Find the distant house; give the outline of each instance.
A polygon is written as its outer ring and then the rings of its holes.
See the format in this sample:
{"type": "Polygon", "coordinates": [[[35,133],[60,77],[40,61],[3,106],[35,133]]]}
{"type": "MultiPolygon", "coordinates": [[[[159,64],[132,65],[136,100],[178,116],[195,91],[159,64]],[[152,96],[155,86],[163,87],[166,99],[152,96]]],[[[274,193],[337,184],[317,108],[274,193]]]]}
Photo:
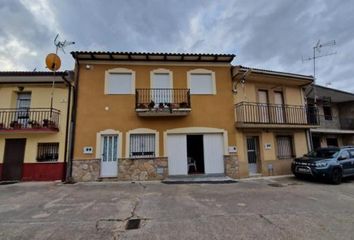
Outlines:
{"type": "Polygon", "coordinates": [[[322,86],[316,85],[315,88],[311,87],[307,88],[308,101],[310,105],[314,105],[314,96],[316,91],[317,100],[316,104],[319,110],[320,124],[319,128],[311,129],[312,146],[315,149],[319,147],[334,146],[354,145],[354,94],[322,86]]]}
{"type": "Polygon", "coordinates": [[[319,125],[316,106],[307,106],[304,91],[305,87],[311,85],[314,77],[297,74],[250,68],[242,66],[235,66],[232,71],[235,109],[235,125],[236,131],[235,136],[238,149],[238,157],[239,173],[240,177],[256,176],[261,175],[274,175],[289,174],[292,160],[296,157],[299,157],[308,152],[310,148],[309,129],[319,125]]]}
{"type": "Polygon", "coordinates": [[[78,181],[90,181],[102,178],[111,178],[121,180],[155,180],[164,179],[170,176],[226,175],[235,178],[237,177],[237,162],[234,147],[228,148],[236,145],[233,122],[234,122],[231,71],[232,54],[204,54],[158,53],[110,52],[71,52],[76,61],[76,70],[78,78],[77,107],[73,167],[73,178],[78,181]]]}
{"type": "Polygon", "coordinates": [[[68,145],[68,123],[70,116],[70,106],[73,93],[72,88],[71,72],[57,72],[54,77],[53,72],[0,72],[0,180],[9,181],[17,181],[22,180],[26,181],[55,180],[60,180],[65,179],[65,172],[67,159],[68,145]],[[53,101],[51,105],[51,96],[53,96],[53,101]]]}

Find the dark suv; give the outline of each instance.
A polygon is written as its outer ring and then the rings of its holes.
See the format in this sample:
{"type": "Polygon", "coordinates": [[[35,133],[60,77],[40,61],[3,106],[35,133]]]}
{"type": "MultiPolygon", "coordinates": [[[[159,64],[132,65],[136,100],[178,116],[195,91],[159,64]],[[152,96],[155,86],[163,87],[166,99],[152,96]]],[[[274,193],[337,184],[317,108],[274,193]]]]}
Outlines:
{"type": "Polygon", "coordinates": [[[335,184],[340,184],[343,176],[344,177],[354,176],[354,146],[346,146],[342,147],[332,147],[320,148],[305,155],[301,158],[296,158],[292,163],[291,169],[293,173],[296,177],[309,176],[321,178],[325,178],[335,184]]]}

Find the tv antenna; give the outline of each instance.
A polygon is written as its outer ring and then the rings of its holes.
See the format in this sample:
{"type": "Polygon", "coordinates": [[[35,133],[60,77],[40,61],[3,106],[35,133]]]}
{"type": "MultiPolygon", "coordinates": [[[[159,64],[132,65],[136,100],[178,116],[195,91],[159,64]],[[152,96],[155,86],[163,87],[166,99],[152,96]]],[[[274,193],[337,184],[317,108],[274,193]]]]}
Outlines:
{"type": "Polygon", "coordinates": [[[314,101],[315,105],[317,102],[317,98],[316,89],[315,84],[316,86],[316,59],[320,58],[337,54],[337,52],[332,52],[324,54],[321,54],[321,52],[322,48],[327,47],[335,46],[336,45],[336,41],[334,40],[323,43],[319,42],[321,41],[319,39],[318,41],[314,47],[313,48],[313,56],[308,58],[303,58],[302,56],[302,62],[309,61],[313,60],[313,74],[314,80],[313,85],[314,97],[314,101]]]}
{"type": "Polygon", "coordinates": [[[56,47],[56,54],[57,54],[59,49],[61,49],[65,55],[65,51],[64,48],[70,45],[72,45],[76,43],[74,42],[70,42],[66,40],[62,41],[60,41],[58,40],[59,34],[57,34],[54,40],[54,44],[56,47]]]}
{"type": "Polygon", "coordinates": [[[49,70],[53,71],[53,78],[51,91],[50,102],[50,116],[52,119],[53,103],[54,89],[55,83],[55,79],[56,71],[60,69],[61,63],[60,57],[58,55],[58,50],[61,49],[65,55],[65,51],[64,48],[70,45],[72,45],[76,43],[74,42],[70,42],[66,40],[62,41],[60,41],[58,40],[59,36],[59,34],[57,34],[54,40],[54,44],[56,48],[56,49],[55,53],[49,53],[46,58],[46,65],[49,70]]]}

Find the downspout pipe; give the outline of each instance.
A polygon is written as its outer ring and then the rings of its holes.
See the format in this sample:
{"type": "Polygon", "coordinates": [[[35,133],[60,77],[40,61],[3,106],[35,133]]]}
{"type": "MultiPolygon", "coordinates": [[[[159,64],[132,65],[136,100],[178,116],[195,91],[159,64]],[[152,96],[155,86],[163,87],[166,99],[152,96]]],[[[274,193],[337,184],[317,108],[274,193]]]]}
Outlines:
{"type": "MultiPolygon", "coordinates": [[[[64,165],[65,169],[63,173],[62,180],[62,181],[66,181],[67,171],[67,163],[68,153],[67,153],[69,137],[70,119],[71,113],[70,114],[71,98],[72,90],[74,90],[74,86],[66,77],[66,75],[63,75],[62,77],[65,82],[66,82],[68,86],[68,90],[67,109],[66,128],[65,139],[65,143],[64,154],[65,152],[64,159],[64,165]]],[[[69,75],[71,73],[65,72],[69,75]]]]}
{"type": "Polygon", "coordinates": [[[75,85],[73,97],[72,109],[71,114],[70,135],[70,142],[69,155],[67,172],[66,177],[66,183],[74,183],[74,181],[72,176],[73,154],[74,156],[75,137],[76,121],[77,113],[77,98],[79,86],[80,66],[79,60],[75,57],[75,65],[77,70],[75,76],[75,85]]]}

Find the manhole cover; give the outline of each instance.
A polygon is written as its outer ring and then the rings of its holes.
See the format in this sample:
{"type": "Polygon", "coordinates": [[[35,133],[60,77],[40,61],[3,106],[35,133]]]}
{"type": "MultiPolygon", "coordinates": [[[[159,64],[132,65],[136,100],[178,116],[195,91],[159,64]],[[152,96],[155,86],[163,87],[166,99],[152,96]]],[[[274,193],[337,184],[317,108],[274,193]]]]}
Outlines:
{"type": "Polygon", "coordinates": [[[126,230],[138,229],[140,226],[141,219],[132,219],[128,220],[128,221],[126,225],[126,230]]]}
{"type": "Polygon", "coordinates": [[[270,185],[268,186],[275,187],[283,187],[285,186],[279,183],[271,183],[267,185],[270,185]]]}

